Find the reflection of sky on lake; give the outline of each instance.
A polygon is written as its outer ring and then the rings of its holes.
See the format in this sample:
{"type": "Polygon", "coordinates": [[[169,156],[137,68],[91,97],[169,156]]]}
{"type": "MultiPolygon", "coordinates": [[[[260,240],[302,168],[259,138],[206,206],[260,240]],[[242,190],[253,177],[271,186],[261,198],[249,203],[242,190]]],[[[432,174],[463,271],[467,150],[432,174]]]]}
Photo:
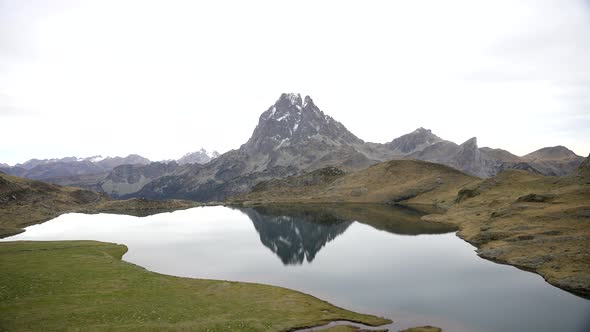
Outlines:
{"type": "Polygon", "coordinates": [[[545,283],[540,276],[508,266],[496,264],[477,257],[472,246],[450,233],[430,229],[431,225],[421,225],[417,217],[413,221],[391,211],[391,225],[385,216],[377,226],[346,219],[350,214],[333,215],[325,212],[268,211],[264,209],[249,209],[239,210],[222,207],[203,207],[140,218],[130,216],[100,214],[96,215],[66,214],[46,223],[29,227],[26,232],[4,240],[95,240],[127,244],[129,251],[123,259],[153,271],[179,276],[256,282],[282,286],[308,293],[348,309],[385,316],[394,319],[392,330],[418,324],[438,325],[449,331],[583,331],[589,327],[590,301],[579,298],[545,283]],[[391,233],[398,229],[417,235],[422,227],[427,234],[413,236],[391,233]]]}

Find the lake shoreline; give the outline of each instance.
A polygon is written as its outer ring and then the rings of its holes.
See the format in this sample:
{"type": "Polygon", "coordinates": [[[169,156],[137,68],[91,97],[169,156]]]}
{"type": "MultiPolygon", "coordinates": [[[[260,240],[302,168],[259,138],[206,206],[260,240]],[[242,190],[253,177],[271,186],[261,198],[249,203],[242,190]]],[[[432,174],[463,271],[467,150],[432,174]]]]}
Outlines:
{"type": "MultiPolygon", "coordinates": [[[[398,291],[386,293],[388,298],[397,297],[398,301],[389,302],[384,308],[392,308],[385,311],[361,300],[357,303],[352,293],[344,297],[345,301],[341,300],[336,288],[324,293],[330,288],[330,280],[325,280],[314,286],[299,287],[298,283],[286,282],[276,282],[282,280],[288,280],[288,276],[283,276],[278,279],[262,277],[266,275],[275,275],[273,270],[266,270],[268,266],[275,266],[279,270],[281,265],[276,261],[277,257],[269,256],[267,250],[271,249],[285,264],[297,264],[297,262],[285,258],[292,257],[290,253],[274,249],[274,244],[280,245],[281,242],[296,240],[287,235],[286,231],[293,232],[298,229],[297,234],[301,231],[302,238],[317,244],[310,247],[298,247],[304,244],[295,242],[296,246],[288,245],[297,252],[297,248],[306,248],[305,253],[308,263],[303,262],[305,268],[316,255],[316,250],[320,249],[337,236],[342,239],[327,246],[325,253],[316,257],[322,257],[318,263],[313,265],[315,270],[325,265],[327,257],[340,257],[326,254],[340,252],[340,248],[356,248],[355,242],[361,241],[368,244],[375,242],[376,246],[370,245],[364,250],[353,249],[360,254],[364,252],[360,257],[370,257],[371,248],[380,248],[379,242],[389,249],[383,252],[401,252],[395,248],[401,245],[418,254],[422,252],[422,256],[413,256],[421,262],[429,262],[429,257],[435,257],[442,254],[446,257],[462,257],[461,252],[447,250],[442,248],[460,248],[472,258],[459,264],[456,260],[446,261],[435,258],[440,264],[434,264],[421,263],[425,266],[429,266],[430,272],[439,271],[444,280],[457,280],[453,276],[444,271],[460,271],[463,266],[471,272],[473,267],[482,265],[476,261],[483,261],[473,254],[473,247],[466,241],[456,236],[456,226],[440,228],[444,224],[440,222],[427,222],[419,220],[424,213],[418,214],[415,209],[394,207],[382,204],[333,204],[329,206],[322,205],[298,205],[289,207],[281,206],[263,206],[243,208],[229,207],[205,207],[172,213],[165,213],[145,218],[125,218],[121,216],[72,214],[63,216],[53,224],[68,230],[81,229],[82,233],[70,232],[71,235],[52,237],[52,231],[46,234],[50,236],[43,236],[43,229],[50,230],[54,227],[41,225],[33,227],[30,231],[31,235],[27,237],[17,236],[17,239],[30,240],[59,240],[92,239],[107,242],[126,243],[127,236],[121,235],[113,237],[103,235],[118,229],[114,234],[128,234],[124,229],[135,230],[146,229],[146,233],[142,232],[136,234],[135,238],[148,240],[150,232],[148,229],[159,230],[160,235],[148,242],[155,241],[152,247],[157,249],[158,237],[169,238],[160,231],[167,230],[165,233],[182,235],[179,239],[194,239],[185,243],[195,243],[196,238],[201,245],[195,245],[187,252],[199,253],[193,250],[205,250],[205,252],[218,252],[214,247],[208,247],[199,229],[206,230],[217,224],[217,232],[212,234],[212,239],[219,239],[220,236],[230,243],[234,243],[233,252],[244,252],[248,257],[255,258],[249,250],[244,250],[243,244],[235,240],[236,228],[231,224],[248,217],[253,224],[248,223],[238,229],[249,229],[249,242],[257,247],[263,244],[259,257],[266,257],[267,264],[257,259],[246,259],[238,255],[234,259],[222,264],[216,267],[217,271],[227,264],[233,267],[228,271],[245,271],[238,274],[212,274],[205,269],[196,269],[189,267],[198,261],[208,267],[213,261],[205,259],[193,260],[184,260],[194,262],[188,265],[188,269],[174,270],[164,268],[167,264],[161,265],[158,261],[167,262],[174,256],[165,255],[156,260],[151,259],[145,260],[148,251],[143,254],[139,251],[131,250],[132,256],[126,256],[125,261],[147,268],[148,270],[169,275],[174,275],[207,280],[234,280],[238,282],[256,283],[279,286],[297,290],[306,294],[317,294],[331,302],[336,303],[343,307],[350,307],[359,312],[372,312],[381,316],[402,318],[396,325],[400,324],[404,327],[413,326],[430,321],[427,315],[425,320],[412,318],[412,314],[405,316],[393,309],[398,307],[400,300],[413,302],[413,295],[398,291]],[[250,274],[247,270],[232,263],[250,261],[246,265],[257,266],[257,270],[263,271],[260,276],[250,274]],[[373,241],[369,238],[354,236],[364,233],[368,235],[375,234],[380,241],[373,241]],[[443,249],[437,255],[428,249],[428,244],[443,249]],[[439,234],[444,237],[435,236],[448,242],[441,242],[428,234],[434,235],[439,234]],[[128,220],[129,228],[123,226],[125,220],[128,220]],[[393,239],[390,234],[397,234],[398,240],[393,239]],[[404,243],[416,243],[409,248],[404,243]],[[192,222],[192,221],[202,220],[205,224],[192,222]],[[406,225],[420,228],[418,231],[406,225]],[[418,237],[406,235],[426,235],[418,237]],[[444,243],[455,244],[449,247],[444,243]],[[92,223],[81,222],[86,219],[92,223]],[[347,228],[346,236],[342,236],[347,228]],[[409,325],[409,321],[417,324],[409,325]],[[280,228],[277,224],[283,224],[280,228]]],[[[537,285],[532,288],[541,290],[553,288],[549,285],[540,287],[544,282],[531,279],[532,275],[514,271],[515,275],[509,280],[522,280],[514,285],[537,285]],[[523,277],[527,274],[531,277],[523,277]]],[[[480,288],[476,285],[464,287],[443,282],[439,287],[449,291],[454,289],[455,293],[459,295],[466,290],[470,292],[480,288]]],[[[394,272],[404,268],[403,265],[397,267],[393,265],[386,269],[377,268],[372,264],[368,264],[368,271],[376,271],[375,275],[389,276],[393,277],[397,273],[389,274],[392,267],[394,272]]],[[[496,264],[487,263],[483,266],[491,266],[479,272],[486,271],[486,275],[495,276],[500,276],[501,278],[492,277],[492,280],[501,280],[503,274],[496,274],[491,272],[504,270],[491,267],[496,264]]],[[[439,320],[429,322],[439,326],[446,326],[446,322],[439,320]]],[[[347,284],[353,281],[351,277],[336,279],[347,284]]],[[[370,289],[365,290],[362,286],[360,289],[363,294],[372,294],[370,289]]],[[[350,256],[346,255],[332,262],[338,262],[350,256]]],[[[128,243],[133,245],[131,249],[136,248],[137,241],[128,243]]],[[[393,256],[387,255],[392,257],[391,262],[400,261],[393,256]]],[[[349,274],[345,268],[341,273],[349,274]]],[[[320,275],[331,275],[325,271],[320,275]]],[[[222,242],[216,241],[220,246],[224,246],[222,242]]],[[[490,286],[497,284],[490,280],[490,286]]],[[[505,286],[506,290],[515,286],[505,286]]],[[[422,272],[417,275],[427,275],[422,272]]],[[[383,284],[378,287],[388,287],[383,284]]],[[[177,244],[183,246],[182,241],[177,244]]],[[[399,279],[393,278],[389,282],[399,279]]],[[[352,278],[356,280],[363,280],[358,278],[352,278]]],[[[386,326],[391,329],[396,327],[386,326]]],[[[547,294],[544,290],[541,294],[547,294]]],[[[522,303],[531,302],[526,300],[522,303]]],[[[537,297],[526,297],[532,299],[537,297]]],[[[402,278],[400,281],[405,284],[402,278]]],[[[370,284],[379,285],[372,282],[370,284]]],[[[374,280],[370,278],[366,280],[374,280]]]]}
{"type": "MultiPolygon", "coordinates": [[[[114,304],[122,310],[142,310],[142,315],[153,316],[149,312],[150,303],[163,302],[167,305],[158,308],[158,315],[182,315],[180,319],[189,322],[198,316],[189,326],[199,327],[208,326],[215,327],[220,323],[226,326],[244,324],[242,328],[250,327],[246,330],[258,329],[266,324],[267,314],[247,313],[249,306],[237,303],[231,306],[230,312],[225,312],[228,301],[254,301],[264,306],[266,311],[276,312],[276,317],[271,319],[272,324],[278,324],[276,331],[295,331],[302,328],[299,322],[308,321],[302,326],[322,326],[333,321],[347,320],[370,326],[390,324],[391,320],[370,315],[359,314],[333,305],[311,295],[281,287],[254,283],[178,277],[150,271],[140,266],[121,260],[128,247],[124,245],[95,241],[13,241],[0,243],[0,259],[7,270],[0,278],[8,288],[4,292],[3,300],[0,306],[5,314],[0,321],[4,327],[11,326],[16,330],[25,330],[51,327],[53,323],[63,327],[71,318],[64,317],[60,308],[63,300],[70,303],[90,297],[96,303],[92,312],[88,312],[83,303],[76,305],[82,320],[67,326],[71,328],[78,326],[99,326],[101,320],[96,317],[102,312],[108,315],[116,315],[109,310],[114,304]],[[95,294],[84,291],[85,285],[97,283],[104,289],[121,283],[121,275],[126,288],[116,287],[116,291],[106,298],[101,294],[104,290],[95,294]],[[51,308],[42,318],[24,320],[13,320],[9,318],[25,314],[28,310],[43,311],[48,302],[51,308]],[[219,308],[224,311],[208,316],[187,313],[179,307],[179,303],[199,311],[219,308]],[[19,286],[31,278],[35,279],[36,294],[30,294],[19,286]],[[152,285],[155,281],[172,293],[166,295],[152,285]],[[49,269],[40,269],[39,261],[52,262],[49,269]],[[187,297],[188,293],[207,294],[207,296],[187,297]],[[79,266],[73,271],[70,266],[74,261],[79,266]],[[208,323],[220,319],[217,315],[228,318],[218,322],[208,323]],[[138,296],[125,296],[129,291],[138,296]],[[82,298],[77,292],[78,287],[83,293],[82,298]],[[10,298],[19,299],[11,305],[10,298]],[[297,309],[302,306],[310,308],[305,310],[297,309]],[[137,278],[143,282],[131,282],[137,278]],[[204,307],[199,303],[207,301],[204,307]],[[145,309],[132,309],[136,307],[145,309]]],[[[118,326],[114,321],[120,319],[125,321],[124,326],[175,326],[174,321],[166,322],[152,316],[148,322],[128,314],[124,319],[118,314],[106,323],[112,328],[118,326]]],[[[179,323],[184,327],[188,323],[179,323]]]]}

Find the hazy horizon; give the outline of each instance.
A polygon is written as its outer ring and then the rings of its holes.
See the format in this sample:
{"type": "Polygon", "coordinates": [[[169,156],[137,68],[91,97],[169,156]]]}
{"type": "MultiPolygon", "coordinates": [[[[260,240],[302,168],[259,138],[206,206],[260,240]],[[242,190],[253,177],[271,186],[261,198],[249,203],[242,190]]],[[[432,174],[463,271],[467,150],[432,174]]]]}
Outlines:
{"type": "MultiPolygon", "coordinates": [[[[228,150],[220,151],[213,149],[207,149],[203,147],[198,147],[190,151],[188,151],[178,156],[173,158],[161,159],[153,159],[144,155],[140,155],[149,159],[153,162],[156,161],[168,161],[177,160],[184,156],[184,155],[199,151],[200,149],[205,149],[208,155],[214,152],[218,152],[222,154],[231,150],[238,149],[246,140],[237,146],[228,150]]],[[[72,157],[77,157],[81,159],[93,157],[99,155],[91,153],[86,155],[72,155],[56,156],[44,158],[33,157],[25,160],[9,163],[0,160],[0,164],[1,163],[9,164],[11,166],[15,166],[16,164],[23,163],[29,160],[34,159],[56,159],[72,157]]],[[[110,155],[108,154],[99,156],[104,158],[111,157],[125,157],[131,154],[138,154],[131,151],[131,153],[122,155],[110,155]]],[[[371,142],[374,143],[386,143],[402,135],[408,134],[412,132],[408,132],[399,135],[386,142],[371,142]]],[[[529,153],[534,152],[539,149],[534,150],[521,155],[515,154],[518,156],[523,156],[529,153]]],[[[431,130],[434,135],[438,134],[430,128],[425,128],[423,129],[431,130]]],[[[482,146],[482,145],[478,143],[479,148],[488,146],[482,146]]],[[[453,142],[459,144],[465,143],[463,142],[453,142]]],[[[307,95],[301,95],[303,99],[307,95]]],[[[547,146],[546,147],[550,147],[557,146],[559,145],[547,146]]],[[[500,148],[498,147],[491,147],[494,148],[500,148]]],[[[510,150],[504,149],[510,152],[510,150]]],[[[538,149],[545,148],[541,147],[538,149]]],[[[470,139],[469,137],[466,141],[470,139]]],[[[440,137],[444,139],[444,137],[440,137]]],[[[585,157],[584,155],[581,156],[585,157]]]]}
{"type": "Polygon", "coordinates": [[[249,138],[261,115],[285,91],[310,95],[318,107],[364,141],[384,143],[423,126],[437,135],[459,144],[475,136],[480,147],[488,146],[523,155],[544,147],[562,145],[585,157],[590,153],[590,5],[583,0],[501,1],[418,1],[356,3],[347,1],[329,2],[222,1],[211,3],[140,1],[0,1],[0,120],[3,125],[0,146],[0,163],[14,164],[37,158],[141,155],[152,160],[174,159],[201,148],[223,152],[240,147],[249,138]]]}

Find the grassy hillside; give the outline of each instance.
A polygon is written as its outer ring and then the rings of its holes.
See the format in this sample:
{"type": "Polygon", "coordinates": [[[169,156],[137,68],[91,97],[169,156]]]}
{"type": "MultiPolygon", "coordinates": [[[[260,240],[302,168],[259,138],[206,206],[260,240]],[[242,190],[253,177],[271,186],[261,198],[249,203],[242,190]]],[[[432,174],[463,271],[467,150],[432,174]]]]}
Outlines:
{"type": "Polygon", "coordinates": [[[286,331],[297,327],[321,325],[333,320],[350,320],[373,326],[391,323],[386,319],[354,313],[334,306],[308,295],[278,287],[256,284],[183,278],[154,273],[132,264],[121,261],[121,257],[127,251],[126,246],[92,241],[62,241],[58,242],[0,242],[0,265],[3,269],[0,278],[0,331],[106,330],[145,331],[286,331]]]}
{"type": "Polygon", "coordinates": [[[394,160],[377,164],[361,171],[346,174],[335,168],[324,168],[310,173],[281,180],[274,180],[262,183],[256,186],[251,193],[241,196],[235,197],[230,200],[235,203],[252,204],[279,203],[393,203],[426,204],[444,207],[449,206],[460,188],[467,184],[477,181],[477,178],[469,176],[454,169],[443,165],[413,160],[394,160]]]}
{"type": "Polygon", "coordinates": [[[84,212],[89,213],[104,212],[134,214],[146,214],[155,213],[164,210],[187,208],[198,204],[193,202],[174,200],[170,201],[152,201],[140,199],[121,201],[111,200],[106,196],[92,191],[76,188],[64,187],[39,181],[15,177],[0,173],[0,238],[22,232],[24,227],[49,220],[63,213],[72,212],[84,212]]]}
{"type": "Polygon", "coordinates": [[[550,283],[577,294],[590,296],[590,172],[584,169],[573,175],[564,177],[550,177],[538,175],[523,171],[512,170],[501,173],[495,177],[474,182],[459,192],[455,204],[444,214],[424,216],[425,220],[457,224],[460,228],[459,236],[479,247],[478,254],[482,257],[516,266],[539,273],[550,283]]]}

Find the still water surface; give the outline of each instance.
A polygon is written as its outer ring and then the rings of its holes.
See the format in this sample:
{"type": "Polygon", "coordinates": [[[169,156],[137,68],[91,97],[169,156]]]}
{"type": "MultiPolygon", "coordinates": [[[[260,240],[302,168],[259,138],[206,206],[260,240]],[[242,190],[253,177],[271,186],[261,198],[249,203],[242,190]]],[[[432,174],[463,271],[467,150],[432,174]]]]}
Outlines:
{"type": "Polygon", "coordinates": [[[590,331],[590,301],[573,295],[545,283],[540,276],[508,266],[492,263],[476,256],[474,247],[455,236],[453,229],[442,225],[420,222],[420,213],[412,210],[366,205],[341,206],[267,207],[233,209],[225,207],[205,207],[141,217],[105,214],[67,214],[45,223],[28,227],[26,232],[4,240],[95,240],[126,244],[130,250],[122,259],[157,272],[180,276],[254,282],[282,286],[308,293],[347,309],[388,317],[395,321],[389,328],[393,331],[412,326],[429,324],[439,326],[448,331],[492,332],[497,331],[590,331]]]}

